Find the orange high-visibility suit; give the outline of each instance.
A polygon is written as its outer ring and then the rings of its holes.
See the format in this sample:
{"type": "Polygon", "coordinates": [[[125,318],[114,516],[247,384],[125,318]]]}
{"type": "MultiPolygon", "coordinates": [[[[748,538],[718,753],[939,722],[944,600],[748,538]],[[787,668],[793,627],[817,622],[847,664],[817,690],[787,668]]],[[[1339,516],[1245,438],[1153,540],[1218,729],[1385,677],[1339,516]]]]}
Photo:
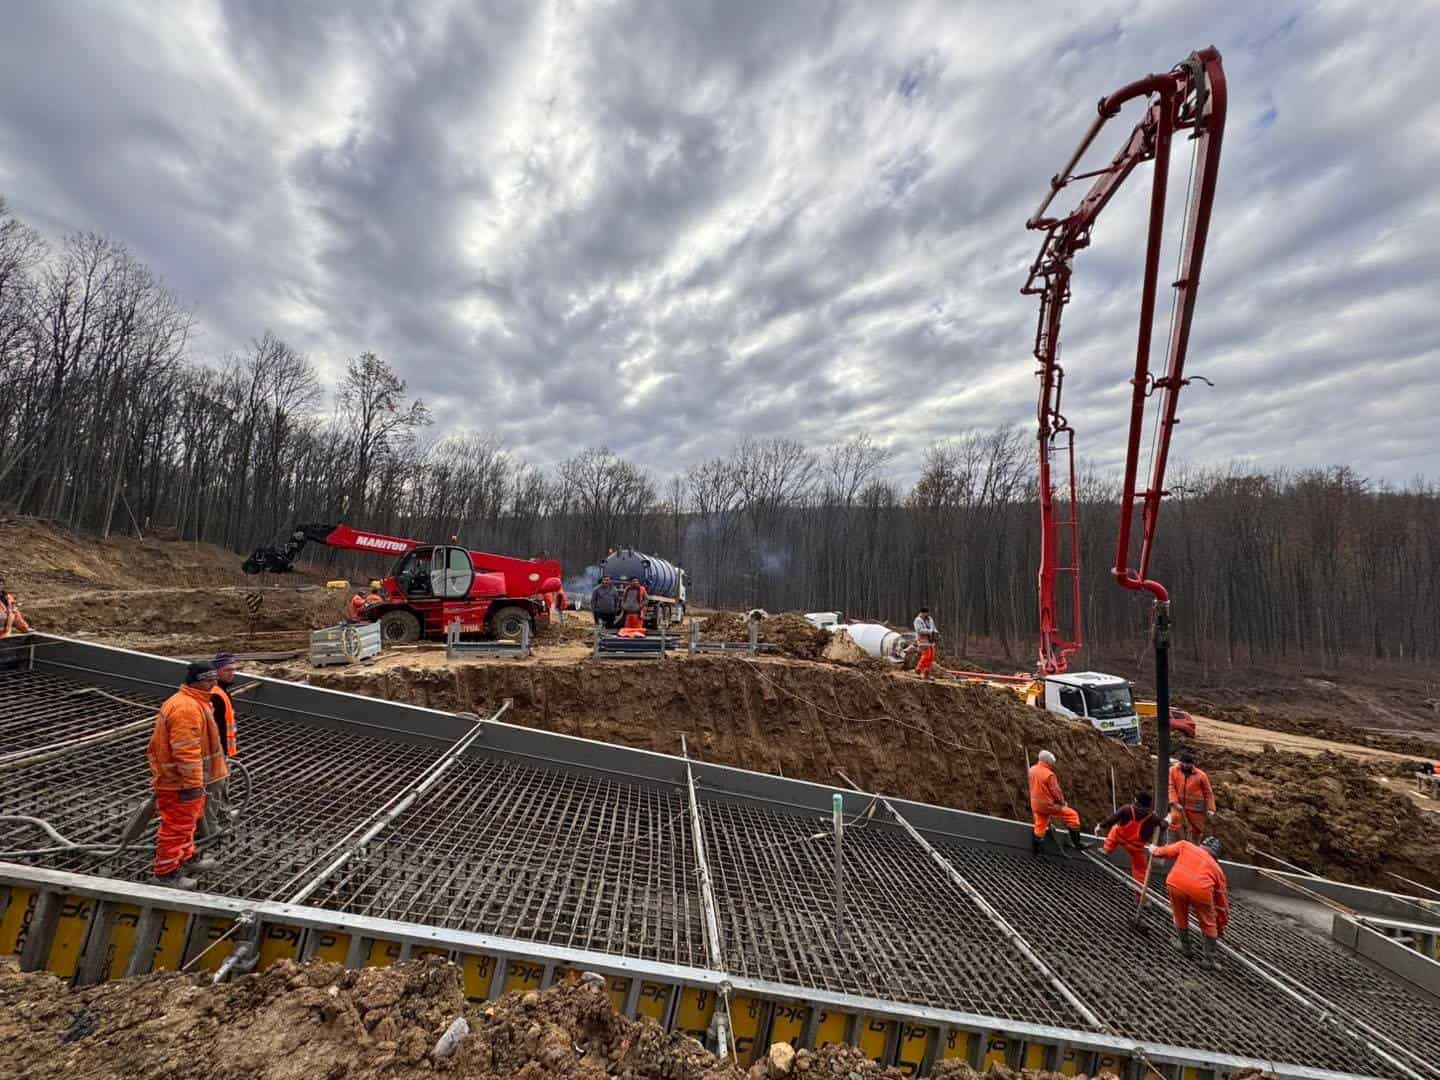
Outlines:
{"type": "MultiPolygon", "coordinates": [[[[226,755],[234,757],[237,753],[236,716],[233,702],[223,686],[218,684],[211,692],[211,699],[215,717],[224,737],[226,755]]],[[[228,764],[226,770],[228,776],[228,764]]]]}
{"type": "Polygon", "coordinates": [[[364,597],[357,593],[353,595],[349,603],[348,613],[350,622],[360,622],[363,610],[366,604],[364,597]]]}
{"type": "Polygon", "coordinates": [[[625,616],[623,628],[617,634],[621,637],[645,637],[643,610],[646,597],[646,591],[643,586],[633,582],[626,586],[621,602],[621,609],[625,616]]]}
{"type": "Polygon", "coordinates": [[[194,834],[204,812],[206,783],[229,776],[212,709],[210,691],[188,684],[164,702],[157,715],[147,754],[160,822],[157,834],[154,873],[166,876],[178,869],[195,856],[194,834]]]}
{"type": "Polygon", "coordinates": [[[935,658],[936,648],[934,643],[927,640],[919,643],[919,658],[915,670],[917,674],[928,677],[932,670],[935,658]]]}
{"type": "Polygon", "coordinates": [[[1047,762],[1038,762],[1029,769],[1030,799],[1033,817],[1034,835],[1043,838],[1048,830],[1050,818],[1057,815],[1068,829],[1079,829],[1081,824],[1080,817],[1074,809],[1066,805],[1062,789],[1052,767],[1047,762]]]}
{"type": "Polygon", "coordinates": [[[1177,832],[1181,832],[1183,826],[1187,837],[1197,840],[1204,835],[1207,816],[1215,811],[1215,802],[1212,786],[1205,772],[1196,766],[1187,777],[1179,762],[1170,767],[1169,781],[1170,827],[1177,832]]]}
{"type": "Polygon", "coordinates": [[[1153,838],[1162,821],[1149,810],[1142,810],[1133,804],[1127,804],[1098,824],[1107,831],[1102,850],[1110,854],[1118,847],[1125,851],[1130,860],[1132,876],[1136,882],[1143,882],[1147,861],[1145,847],[1153,838]]]}
{"type": "Polygon", "coordinates": [[[12,593],[0,593],[0,638],[7,637],[14,633],[18,634],[28,633],[31,629],[21,612],[12,593]]]}
{"type": "Polygon", "coordinates": [[[1229,918],[1228,884],[1224,873],[1218,862],[1202,846],[1183,840],[1175,843],[1156,847],[1155,857],[1175,860],[1167,876],[1166,885],[1176,929],[1187,930],[1189,913],[1193,910],[1205,936],[1213,940],[1224,933],[1229,918]]]}

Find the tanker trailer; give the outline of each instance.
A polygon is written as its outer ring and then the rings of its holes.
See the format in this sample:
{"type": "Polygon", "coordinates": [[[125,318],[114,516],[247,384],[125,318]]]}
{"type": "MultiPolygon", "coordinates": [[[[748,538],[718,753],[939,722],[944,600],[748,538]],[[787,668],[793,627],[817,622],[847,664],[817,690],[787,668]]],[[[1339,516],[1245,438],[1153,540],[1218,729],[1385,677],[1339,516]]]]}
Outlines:
{"type": "Polygon", "coordinates": [[[626,548],[611,550],[600,566],[601,583],[592,595],[592,606],[597,624],[613,629],[618,627],[625,621],[619,605],[627,587],[631,582],[640,584],[645,591],[643,618],[647,629],[678,625],[683,621],[686,601],[685,571],[665,559],[626,548]]]}

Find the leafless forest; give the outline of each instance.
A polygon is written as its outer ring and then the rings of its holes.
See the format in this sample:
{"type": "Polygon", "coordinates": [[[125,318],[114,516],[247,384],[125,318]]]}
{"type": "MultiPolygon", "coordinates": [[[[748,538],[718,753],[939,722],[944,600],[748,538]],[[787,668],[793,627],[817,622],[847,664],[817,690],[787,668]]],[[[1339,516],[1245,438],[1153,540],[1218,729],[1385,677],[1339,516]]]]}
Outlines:
{"type": "MultiPolygon", "coordinates": [[[[864,435],[817,451],[784,437],[739,442],[727,457],[695,463],[675,476],[656,476],[604,448],[584,449],[548,471],[527,463],[483,431],[434,437],[428,412],[384,359],[367,352],[349,360],[339,386],[324,387],[309,359],[266,331],[245,352],[210,364],[193,356],[191,314],[153,273],[115,242],[87,233],[50,245],[0,205],[0,506],[99,534],[161,526],[241,551],[284,535],[292,522],[338,521],[436,541],[454,534],[474,548],[558,556],[576,579],[612,544],[627,543],[668,556],[688,568],[695,600],[727,606],[827,609],[900,620],[928,601],[953,642],[983,636],[1024,661],[1032,652],[1037,529],[1032,437],[1021,431],[968,432],[926,449],[924,473],[912,487],[896,482],[889,453],[864,435]]],[[[1418,481],[1399,491],[1340,468],[1266,475],[1235,468],[1190,468],[1173,477],[1154,571],[1174,585],[1177,646],[1192,655],[1305,656],[1321,663],[1345,654],[1405,659],[1440,658],[1440,489],[1418,481]]],[[[1092,477],[1082,498],[1087,635],[1095,643],[1138,640],[1148,606],[1109,582],[1117,507],[1113,485],[1092,477]]]]}

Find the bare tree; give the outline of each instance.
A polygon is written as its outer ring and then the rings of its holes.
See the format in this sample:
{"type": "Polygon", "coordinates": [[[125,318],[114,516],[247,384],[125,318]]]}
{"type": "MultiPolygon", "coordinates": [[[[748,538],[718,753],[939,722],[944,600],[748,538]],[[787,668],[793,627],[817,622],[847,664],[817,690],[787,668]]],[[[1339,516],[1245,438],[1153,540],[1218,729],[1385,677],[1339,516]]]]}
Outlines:
{"type": "Polygon", "coordinates": [[[420,399],[408,400],[406,383],[376,354],[366,351],[350,361],[340,387],[339,402],[353,451],[353,478],[350,487],[350,514],[362,514],[366,508],[368,487],[375,467],[419,428],[430,424],[429,411],[420,399]]]}

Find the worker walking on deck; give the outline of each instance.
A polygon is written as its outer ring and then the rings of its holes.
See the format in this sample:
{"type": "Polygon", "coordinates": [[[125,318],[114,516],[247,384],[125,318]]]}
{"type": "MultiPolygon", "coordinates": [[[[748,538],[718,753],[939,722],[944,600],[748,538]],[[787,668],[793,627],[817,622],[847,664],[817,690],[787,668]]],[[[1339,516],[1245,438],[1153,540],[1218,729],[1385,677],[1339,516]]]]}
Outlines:
{"type": "Polygon", "coordinates": [[[211,697],[216,684],[216,672],[210,663],[198,662],[188,665],[185,684],[160,707],[146,752],[160,820],[153,868],[156,881],[184,889],[196,888],[196,880],[181,873],[186,868],[204,871],[217,864],[213,856],[196,857],[195,833],[205,808],[207,782],[228,777],[228,768],[215,724],[211,697]]]}
{"type": "Polygon", "coordinates": [[[933,667],[938,639],[938,630],[927,606],[922,606],[913,622],[913,626],[919,651],[919,659],[915,670],[922,678],[929,679],[933,677],[933,667]]]}
{"type": "Polygon", "coordinates": [[[1229,916],[1228,883],[1218,860],[1221,848],[1219,838],[1209,837],[1199,844],[1183,840],[1164,846],[1149,845],[1147,849],[1154,857],[1175,860],[1165,880],[1178,937],[1178,946],[1186,957],[1193,955],[1190,939],[1189,916],[1192,909],[1202,930],[1201,966],[1208,969],[1216,968],[1217,941],[1225,932],[1229,916]]]}
{"type": "Polygon", "coordinates": [[[1095,831],[1097,835],[1104,835],[1103,850],[1108,854],[1119,848],[1124,850],[1129,858],[1132,876],[1137,883],[1144,882],[1147,864],[1146,846],[1154,841],[1164,821],[1153,813],[1153,796],[1147,791],[1136,792],[1133,802],[1121,807],[1097,825],[1095,831]]]}
{"type": "Polygon", "coordinates": [[[1171,766],[1169,773],[1170,828],[1188,839],[1196,842],[1205,834],[1208,819],[1214,817],[1215,801],[1212,786],[1206,773],[1197,767],[1192,752],[1183,751],[1176,764],[1171,766]]]}
{"type": "Polygon", "coordinates": [[[1052,817],[1059,817],[1068,830],[1075,850],[1083,852],[1083,843],[1080,832],[1081,820],[1077,812],[1066,803],[1062,788],[1054,770],[1056,758],[1049,750],[1041,750],[1037,756],[1037,763],[1029,768],[1030,799],[1033,817],[1032,853],[1039,854],[1052,817]]]}

